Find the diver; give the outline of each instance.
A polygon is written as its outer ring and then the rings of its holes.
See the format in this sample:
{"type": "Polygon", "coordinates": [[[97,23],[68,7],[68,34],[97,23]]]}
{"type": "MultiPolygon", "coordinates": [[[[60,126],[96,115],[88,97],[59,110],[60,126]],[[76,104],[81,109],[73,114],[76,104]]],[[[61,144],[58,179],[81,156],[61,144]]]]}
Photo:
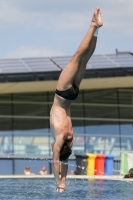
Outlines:
{"type": "Polygon", "coordinates": [[[52,145],[53,157],[53,167],[54,175],[56,182],[57,186],[56,191],[63,192],[66,188],[66,178],[68,166],[68,159],[72,152],[72,147],[74,138],[73,137],[73,132],[71,119],[70,108],[72,103],[78,96],[79,91],[79,87],[84,75],[86,68],[87,63],[92,55],[96,47],[98,31],[101,26],[103,25],[100,8],[97,7],[94,12],[90,26],[86,34],[80,44],[77,50],[74,54],[69,62],[62,71],[60,75],[58,80],[53,103],[50,113],[50,126],[54,140],[55,141],[52,145]],[[59,168],[61,163],[61,169],[59,168]]]}

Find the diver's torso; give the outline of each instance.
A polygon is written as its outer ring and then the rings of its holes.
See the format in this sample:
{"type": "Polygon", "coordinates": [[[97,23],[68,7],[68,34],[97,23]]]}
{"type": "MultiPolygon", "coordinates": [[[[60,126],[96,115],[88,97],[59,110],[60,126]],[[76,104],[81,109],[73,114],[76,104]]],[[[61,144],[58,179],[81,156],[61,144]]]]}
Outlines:
{"type": "Polygon", "coordinates": [[[64,136],[68,135],[67,136],[68,138],[72,137],[73,132],[72,130],[72,126],[70,112],[70,108],[72,101],[63,99],[63,98],[57,95],[55,95],[53,106],[52,106],[50,114],[50,125],[53,136],[55,140],[58,135],[61,134],[64,136]]]}

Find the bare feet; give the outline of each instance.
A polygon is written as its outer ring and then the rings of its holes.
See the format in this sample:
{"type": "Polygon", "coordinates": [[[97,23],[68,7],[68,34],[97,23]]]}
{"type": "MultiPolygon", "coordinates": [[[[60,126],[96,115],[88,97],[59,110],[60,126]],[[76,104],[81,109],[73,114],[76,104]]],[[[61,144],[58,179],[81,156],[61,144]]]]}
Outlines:
{"type": "Polygon", "coordinates": [[[103,25],[101,13],[100,8],[97,7],[94,12],[92,19],[92,25],[96,26],[97,27],[101,27],[103,25]]]}
{"type": "Polygon", "coordinates": [[[59,184],[59,185],[56,189],[56,191],[62,193],[66,188],[67,187],[63,184],[59,184]]]}

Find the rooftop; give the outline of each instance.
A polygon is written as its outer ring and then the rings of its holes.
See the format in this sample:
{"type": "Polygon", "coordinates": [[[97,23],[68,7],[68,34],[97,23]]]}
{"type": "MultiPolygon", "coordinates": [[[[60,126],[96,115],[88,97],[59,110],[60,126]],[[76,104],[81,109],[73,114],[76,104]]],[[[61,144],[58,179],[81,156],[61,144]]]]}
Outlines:
{"type": "MultiPolygon", "coordinates": [[[[57,80],[62,69],[64,68],[71,58],[71,56],[59,56],[57,57],[47,57],[27,58],[5,59],[0,59],[0,81],[1,83],[8,82],[15,82],[32,81],[57,80]]],[[[110,77],[131,76],[133,76],[133,53],[129,52],[120,52],[116,51],[116,54],[93,55],[89,61],[87,65],[86,72],[84,78],[91,78],[110,77]]]]}

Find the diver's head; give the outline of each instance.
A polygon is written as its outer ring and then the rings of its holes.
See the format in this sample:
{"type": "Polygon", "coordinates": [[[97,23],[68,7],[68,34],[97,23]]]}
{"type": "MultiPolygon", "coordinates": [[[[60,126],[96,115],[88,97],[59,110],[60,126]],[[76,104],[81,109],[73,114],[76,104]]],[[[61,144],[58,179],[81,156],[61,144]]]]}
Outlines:
{"type": "Polygon", "coordinates": [[[65,161],[67,158],[68,160],[68,158],[72,153],[72,149],[70,145],[67,145],[69,144],[65,142],[62,147],[60,151],[60,161],[65,161]]]}
{"type": "MultiPolygon", "coordinates": [[[[65,142],[62,147],[60,151],[60,155],[59,159],[60,161],[64,161],[70,156],[72,152],[72,147],[68,144],[70,143],[65,142]]],[[[52,152],[53,151],[55,142],[51,144],[52,148],[52,152]]]]}

